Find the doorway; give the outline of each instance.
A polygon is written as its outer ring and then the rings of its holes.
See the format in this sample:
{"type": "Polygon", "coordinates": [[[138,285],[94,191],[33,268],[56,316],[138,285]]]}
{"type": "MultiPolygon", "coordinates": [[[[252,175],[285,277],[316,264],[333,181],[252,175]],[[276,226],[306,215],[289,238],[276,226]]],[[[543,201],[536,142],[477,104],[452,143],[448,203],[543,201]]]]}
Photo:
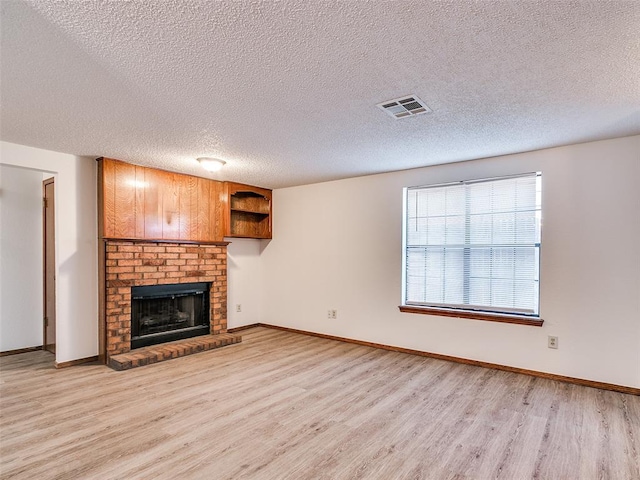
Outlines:
{"type": "Polygon", "coordinates": [[[44,313],[43,338],[43,349],[55,354],[56,348],[56,300],[55,249],[55,190],[54,177],[43,181],[43,243],[44,313]]]}

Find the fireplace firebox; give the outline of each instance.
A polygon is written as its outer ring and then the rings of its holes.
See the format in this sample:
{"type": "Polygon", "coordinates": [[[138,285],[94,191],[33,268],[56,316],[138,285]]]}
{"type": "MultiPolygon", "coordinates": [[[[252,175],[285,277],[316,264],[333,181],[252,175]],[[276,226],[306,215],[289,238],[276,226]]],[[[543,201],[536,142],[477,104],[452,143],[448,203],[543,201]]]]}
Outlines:
{"type": "Polygon", "coordinates": [[[203,335],[210,334],[209,283],[185,283],[181,284],[141,286],[135,286],[131,288],[131,348],[138,348],[160,343],[203,335]]]}

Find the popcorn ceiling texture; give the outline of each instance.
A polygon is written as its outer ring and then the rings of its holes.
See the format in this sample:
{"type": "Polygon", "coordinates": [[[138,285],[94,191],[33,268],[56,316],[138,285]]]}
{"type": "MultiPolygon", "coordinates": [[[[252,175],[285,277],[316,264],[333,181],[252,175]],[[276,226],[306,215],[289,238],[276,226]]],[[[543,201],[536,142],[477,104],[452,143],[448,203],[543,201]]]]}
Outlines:
{"type": "Polygon", "coordinates": [[[1,1],[1,140],[79,155],[104,156],[175,171],[274,188],[483,157],[640,133],[640,1],[466,1],[432,2],[423,0],[342,2],[290,0],[279,1],[117,1],[1,1]],[[396,121],[374,106],[379,102],[416,93],[434,113],[396,121]],[[200,156],[217,156],[227,161],[224,171],[207,175],[193,159],[200,156]]]}

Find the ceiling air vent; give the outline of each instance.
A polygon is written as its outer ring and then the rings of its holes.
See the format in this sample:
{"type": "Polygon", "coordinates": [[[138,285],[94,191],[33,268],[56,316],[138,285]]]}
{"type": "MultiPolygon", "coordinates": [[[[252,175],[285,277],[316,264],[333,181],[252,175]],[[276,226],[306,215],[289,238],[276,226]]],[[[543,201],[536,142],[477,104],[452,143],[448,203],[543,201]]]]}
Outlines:
{"type": "Polygon", "coordinates": [[[394,118],[400,118],[413,116],[425,113],[429,113],[433,111],[421,100],[414,95],[404,97],[383,102],[376,105],[394,118]]]}

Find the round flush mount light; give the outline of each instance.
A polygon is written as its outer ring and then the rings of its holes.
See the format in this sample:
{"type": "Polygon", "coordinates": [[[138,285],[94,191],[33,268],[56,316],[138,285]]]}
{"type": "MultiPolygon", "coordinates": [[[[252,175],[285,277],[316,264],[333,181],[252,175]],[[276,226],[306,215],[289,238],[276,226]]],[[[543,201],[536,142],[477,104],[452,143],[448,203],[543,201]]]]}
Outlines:
{"type": "Polygon", "coordinates": [[[208,157],[201,157],[196,159],[201,165],[205,169],[209,171],[218,171],[227,163],[220,159],[208,157]]]}

